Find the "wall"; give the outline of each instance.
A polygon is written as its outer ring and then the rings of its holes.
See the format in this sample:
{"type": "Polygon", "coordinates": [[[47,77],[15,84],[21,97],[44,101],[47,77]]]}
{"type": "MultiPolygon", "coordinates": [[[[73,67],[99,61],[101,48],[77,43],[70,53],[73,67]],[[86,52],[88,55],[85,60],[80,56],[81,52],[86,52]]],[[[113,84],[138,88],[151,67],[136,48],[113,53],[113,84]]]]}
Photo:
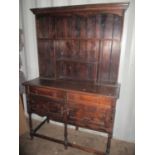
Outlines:
{"type": "MultiPolygon", "coordinates": [[[[135,129],[134,121],[135,117],[134,106],[134,0],[130,0],[130,6],[126,13],[125,19],[124,30],[124,34],[122,40],[122,47],[120,63],[119,81],[121,85],[120,97],[118,101],[115,121],[114,130],[114,138],[115,138],[127,141],[134,142],[135,135],[134,134],[135,129]]],[[[30,8],[42,7],[57,6],[73,5],[80,4],[101,3],[124,2],[129,2],[129,0],[93,0],[34,0],[36,1],[28,0],[20,0],[21,8],[20,12],[24,34],[25,46],[24,50],[25,64],[25,73],[27,80],[35,78],[39,76],[38,65],[37,52],[36,35],[35,22],[34,15],[30,12],[30,8]]],[[[37,118],[39,117],[34,117],[37,118]]]]}

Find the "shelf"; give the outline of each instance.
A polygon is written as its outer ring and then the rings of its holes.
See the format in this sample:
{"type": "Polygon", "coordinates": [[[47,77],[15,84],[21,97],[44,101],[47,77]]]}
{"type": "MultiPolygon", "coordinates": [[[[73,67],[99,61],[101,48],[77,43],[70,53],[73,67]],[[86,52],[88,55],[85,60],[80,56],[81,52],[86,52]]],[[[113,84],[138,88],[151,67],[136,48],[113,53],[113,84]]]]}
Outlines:
{"type": "Polygon", "coordinates": [[[65,61],[79,63],[84,63],[93,64],[97,64],[99,62],[97,61],[90,61],[80,60],[80,57],[79,59],[69,58],[57,58],[56,61],[65,61]]]}
{"type": "Polygon", "coordinates": [[[61,37],[63,38],[38,38],[38,40],[80,40],[78,41],[83,40],[84,40],[88,41],[86,40],[91,41],[97,41],[95,40],[100,41],[113,41],[120,42],[120,40],[118,39],[112,39],[98,38],[67,38],[63,37],[65,38],[61,37]]]}
{"type": "MultiPolygon", "coordinates": [[[[70,81],[74,81],[73,80],[78,82],[82,81],[81,82],[83,81],[84,82],[94,82],[94,80],[90,78],[86,80],[87,79],[83,79],[76,77],[78,76],[63,76],[62,75],[58,76],[58,79],[60,80],[64,80],[68,81],[66,80],[70,81]]],[[[95,78],[95,80],[96,80],[96,79],[95,78]]]]}

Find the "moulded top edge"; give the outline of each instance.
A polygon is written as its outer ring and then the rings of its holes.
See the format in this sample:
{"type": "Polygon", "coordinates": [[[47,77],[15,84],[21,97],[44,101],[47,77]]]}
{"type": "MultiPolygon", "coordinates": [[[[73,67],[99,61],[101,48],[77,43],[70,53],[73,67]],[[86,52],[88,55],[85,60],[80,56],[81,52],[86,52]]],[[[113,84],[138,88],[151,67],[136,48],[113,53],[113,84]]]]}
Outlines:
{"type": "Polygon", "coordinates": [[[126,10],[128,8],[129,4],[130,3],[97,3],[99,4],[94,4],[80,5],[64,6],[54,7],[38,8],[34,8],[30,9],[34,14],[47,13],[57,13],[66,12],[87,11],[95,11],[110,10],[126,10]]]}

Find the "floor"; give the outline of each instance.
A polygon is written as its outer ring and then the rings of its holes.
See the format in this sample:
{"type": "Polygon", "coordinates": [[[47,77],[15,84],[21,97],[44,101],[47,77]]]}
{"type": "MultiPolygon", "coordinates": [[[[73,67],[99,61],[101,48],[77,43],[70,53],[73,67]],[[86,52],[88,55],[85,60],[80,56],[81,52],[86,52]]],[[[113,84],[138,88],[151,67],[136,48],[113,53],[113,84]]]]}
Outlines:
{"type": "MultiPolygon", "coordinates": [[[[92,155],[94,154],[89,153],[76,149],[70,147],[66,150],[65,150],[63,145],[59,144],[49,141],[35,137],[33,140],[31,140],[28,133],[26,133],[19,138],[20,146],[20,155],[92,155]]],[[[100,136],[101,135],[92,134],[82,131],[77,131],[73,129],[69,129],[68,132],[69,132],[69,136],[68,137],[70,141],[71,142],[86,146],[88,147],[92,147],[99,150],[104,151],[105,149],[106,141],[106,137],[100,136]]],[[[129,143],[122,141],[116,140],[112,140],[111,151],[110,155],[134,155],[135,153],[135,146],[133,143],[129,143]]],[[[38,133],[44,133],[44,135],[45,135],[61,139],[63,140],[63,127],[62,127],[58,125],[49,124],[45,123],[45,125],[41,127],[38,133]]],[[[35,120],[34,125],[39,124],[35,120]]]]}

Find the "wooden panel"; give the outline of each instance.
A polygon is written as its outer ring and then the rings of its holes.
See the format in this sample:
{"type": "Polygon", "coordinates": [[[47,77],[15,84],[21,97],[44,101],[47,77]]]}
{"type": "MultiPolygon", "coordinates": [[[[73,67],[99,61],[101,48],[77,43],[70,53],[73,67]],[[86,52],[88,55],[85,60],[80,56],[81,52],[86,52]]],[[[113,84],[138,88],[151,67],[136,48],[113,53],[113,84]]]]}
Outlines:
{"type": "Polygon", "coordinates": [[[37,34],[38,38],[48,38],[49,36],[49,16],[48,15],[42,16],[44,15],[38,15],[36,18],[37,30],[37,34]]]}
{"type": "Polygon", "coordinates": [[[72,62],[72,60],[76,60],[78,62],[83,61],[81,60],[91,62],[98,61],[99,45],[99,41],[89,40],[90,41],[82,40],[81,41],[75,40],[65,40],[67,41],[62,40],[59,40],[55,41],[55,47],[56,57],[57,59],[66,58],[70,59],[72,62]]]}
{"type": "Polygon", "coordinates": [[[80,23],[80,36],[81,38],[85,38],[87,34],[87,28],[86,30],[87,22],[86,17],[82,16],[78,17],[81,19],[79,19],[80,23]]]}
{"type": "Polygon", "coordinates": [[[41,116],[48,116],[52,115],[54,120],[61,117],[62,119],[63,104],[60,103],[62,102],[58,102],[49,98],[43,96],[35,95],[31,95],[33,94],[29,95],[30,97],[30,102],[29,100],[30,106],[30,111],[33,113],[35,113],[41,116]]]}
{"type": "Polygon", "coordinates": [[[65,46],[65,41],[61,40],[57,40],[59,41],[54,41],[54,46],[56,55],[56,59],[57,58],[63,57],[67,55],[66,53],[65,46]]]}
{"type": "Polygon", "coordinates": [[[54,99],[61,100],[65,99],[65,92],[61,90],[53,89],[46,88],[36,87],[30,87],[30,93],[32,93],[38,95],[42,95],[50,97],[54,99]]]}
{"type": "Polygon", "coordinates": [[[103,35],[104,32],[105,24],[106,17],[106,13],[105,15],[101,15],[99,13],[96,17],[96,37],[99,38],[103,37],[104,33],[103,35]]]}
{"type": "Polygon", "coordinates": [[[40,76],[42,77],[46,77],[51,78],[55,77],[54,60],[54,55],[53,42],[51,42],[47,40],[38,40],[38,50],[39,64],[39,68],[40,76]]]}
{"type": "Polygon", "coordinates": [[[110,74],[109,76],[110,67],[111,51],[112,41],[102,41],[100,47],[100,55],[99,66],[98,71],[99,69],[98,81],[100,82],[109,81],[109,78],[110,74]]]}
{"type": "Polygon", "coordinates": [[[79,93],[76,92],[76,93],[71,92],[70,94],[69,92],[67,97],[69,102],[80,103],[85,103],[92,104],[99,103],[99,101],[100,97],[91,95],[87,95],[79,93]]]}
{"type": "Polygon", "coordinates": [[[69,121],[70,123],[78,125],[82,127],[87,127],[91,129],[98,130],[98,131],[105,130],[109,132],[111,132],[112,124],[112,106],[113,102],[112,99],[104,97],[88,95],[75,93],[69,93],[68,95],[69,113],[69,121]]]}
{"type": "Polygon", "coordinates": [[[122,27],[122,17],[121,17],[114,15],[109,15],[108,19],[106,20],[104,37],[105,38],[111,40],[106,40],[101,42],[100,47],[100,56],[98,72],[98,81],[102,83],[102,82],[106,81],[110,81],[112,82],[117,81],[118,71],[119,66],[120,50],[121,31],[122,27]]]}
{"type": "MultiPolygon", "coordinates": [[[[49,31],[50,38],[57,38],[54,42],[46,40],[39,41],[39,50],[40,76],[50,78],[54,77],[59,78],[63,78],[86,80],[96,81],[96,78],[99,83],[107,81],[117,81],[119,62],[120,53],[119,49],[121,36],[122,22],[122,17],[112,14],[108,13],[108,14],[103,13],[101,14],[96,14],[78,15],[78,14],[66,16],[46,16],[47,22],[50,26],[49,25],[48,29],[46,25],[46,31],[49,31]],[[105,40],[100,41],[96,39],[87,39],[93,37],[100,38],[105,40]],[[93,63],[99,63],[97,65],[93,63]],[[61,28],[63,24],[63,29],[61,28]]],[[[44,29],[45,21],[43,17],[39,21],[43,24],[40,26],[43,30],[43,32],[39,32],[40,37],[48,37],[44,33],[44,29]]]]}
{"type": "Polygon", "coordinates": [[[110,68],[110,81],[117,81],[118,73],[119,66],[120,54],[120,43],[122,31],[122,17],[117,16],[115,15],[114,23],[114,27],[113,38],[114,39],[116,40],[113,40],[112,47],[111,59],[110,63],[111,61],[110,68]]]}
{"type": "Polygon", "coordinates": [[[97,41],[92,40],[86,41],[84,40],[79,42],[78,40],[67,40],[65,41],[61,40],[57,40],[59,41],[55,41],[55,47],[57,66],[57,77],[68,77],[72,79],[89,80],[95,81],[97,76],[97,65],[99,49],[99,42],[97,41]]]}
{"type": "Polygon", "coordinates": [[[84,127],[90,129],[100,131],[104,131],[111,132],[112,130],[112,119],[111,121],[112,110],[110,108],[98,109],[94,107],[96,106],[88,106],[77,104],[78,105],[74,106],[75,107],[69,106],[69,111],[70,109],[68,121],[71,124],[76,125],[80,127],[84,127]],[[82,105],[82,109],[81,107],[82,105]]]}
{"type": "Polygon", "coordinates": [[[122,30],[123,22],[123,18],[119,16],[115,15],[114,22],[114,26],[113,39],[116,39],[120,41],[121,40],[122,30]]]}
{"type": "Polygon", "coordinates": [[[104,27],[104,31],[105,32],[101,33],[102,34],[101,37],[103,37],[105,39],[113,39],[113,35],[114,23],[114,15],[112,14],[106,14],[102,16],[107,18],[105,18],[105,24],[103,21],[104,27]]]}
{"type": "Polygon", "coordinates": [[[75,38],[80,36],[80,18],[76,17],[78,16],[74,16],[72,17],[71,26],[71,32],[72,36],[71,37],[75,38]]]}
{"type": "Polygon", "coordinates": [[[83,40],[80,41],[80,45],[79,58],[81,60],[86,60],[87,56],[87,41],[83,40]]]}
{"type": "MultiPolygon", "coordinates": [[[[50,16],[49,18],[49,38],[55,38],[56,36],[56,32],[57,34],[56,29],[57,31],[55,24],[55,17],[54,16],[50,16]]],[[[47,25],[48,23],[48,22],[46,23],[47,25]]]]}
{"type": "Polygon", "coordinates": [[[113,41],[112,51],[111,58],[110,73],[110,79],[108,80],[113,81],[117,81],[118,75],[119,66],[120,54],[120,46],[119,42],[113,41]]]}
{"type": "Polygon", "coordinates": [[[70,55],[72,55],[71,58],[77,60],[78,59],[79,61],[79,55],[80,45],[80,41],[78,40],[72,40],[71,43],[72,45],[70,49],[72,54],[70,55]]]}
{"type": "Polygon", "coordinates": [[[57,40],[54,45],[55,47],[56,57],[57,59],[66,58],[71,58],[76,59],[78,58],[79,48],[79,41],[75,40],[65,40],[67,41],[61,40],[57,40]]]}
{"type": "Polygon", "coordinates": [[[89,40],[91,41],[87,41],[87,60],[90,62],[95,62],[93,61],[97,62],[98,61],[99,49],[99,41],[89,40]]]}
{"type": "Polygon", "coordinates": [[[94,15],[90,15],[92,16],[88,16],[87,21],[87,37],[90,38],[95,38],[96,36],[96,30],[95,32],[96,28],[96,16],[94,15]]]}
{"type": "Polygon", "coordinates": [[[59,16],[55,17],[55,26],[56,38],[60,38],[67,37],[66,27],[67,25],[67,18],[63,16],[59,16]]]}
{"type": "Polygon", "coordinates": [[[62,60],[64,61],[57,62],[57,77],[60,78],[69,79],[78,80],[82,80],[95,81],[96,79],[97,68],[97,64],[77,63],[74,61],[68,61],[62,60]]]}
{"type": "Polygon", "coordinates": [[[96,37],[99,38],[108,39],[112,39],[113,27],[114,19],[114,15],[112,14],[100,14],[96,16],[96,37]]]}

